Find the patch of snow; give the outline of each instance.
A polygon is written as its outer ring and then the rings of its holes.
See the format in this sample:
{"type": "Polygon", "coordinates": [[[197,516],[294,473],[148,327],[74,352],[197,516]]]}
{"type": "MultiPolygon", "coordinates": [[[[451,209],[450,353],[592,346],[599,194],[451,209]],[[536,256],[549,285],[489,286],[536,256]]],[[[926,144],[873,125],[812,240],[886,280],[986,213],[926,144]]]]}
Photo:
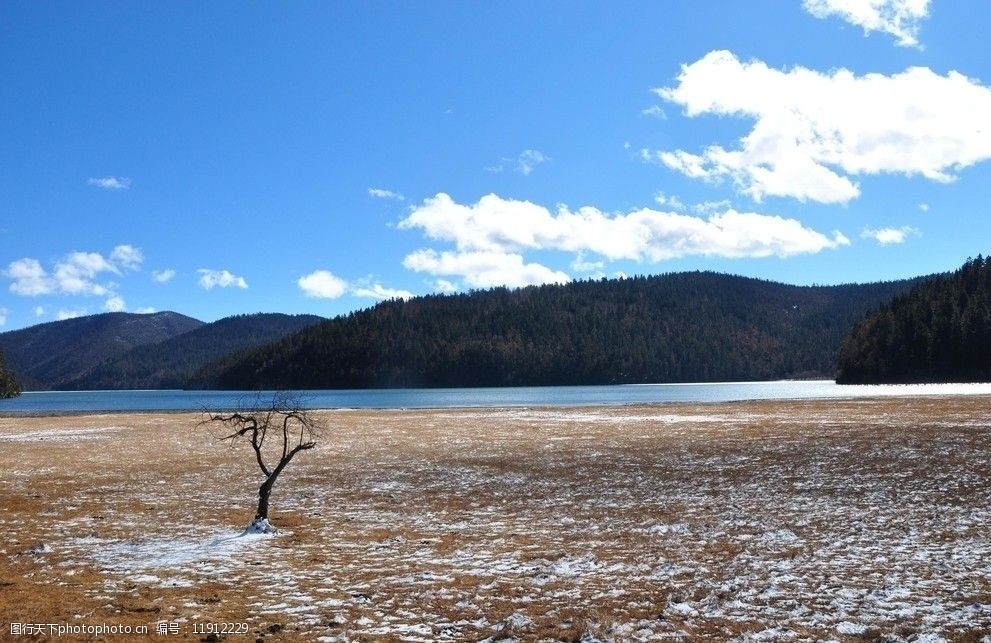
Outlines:
{"type": "Polygon", "coordinates": [[[839,634],[851,636],[862,636],[866,634],[868,630],[867,626],[861,624],[845,621],[840,623],[836,626],[836,630],[839,634]]]}
{"type": "Polygon", "coordinates": [[[64,442],[99,439],[110,437],[115,433],[120,431],[120,427],[114,426],[110,427],[86,428],[74,428],[70,427],[57,429],[47,429],[15,433],[8,433],[0,435],[0,442],[34,442],[39,441],[64,442]]]}
{"type": "Polygon", "coordinates": [[[525,628],[533,624],[533,619],[523,613],[515,612],[505,619],[504,623],[510,627],[519,628],[525,628]]]}
{"type": "Polygon", "coordinates": [[[648,529],[648,533],[661,535],[676,534],[680,535],[687,534],[689,530],[688,526],[684,523],[675,523],[673,524],[655,524],[648,529]]]}
{"type": "Polygon", "coordinates": [[[53,552],[52,549],[45,543],[40,543],[40,544],[28,549],[23,552],[23,555],[37,556],[53,552]]]}
{"type": "Polygon", "coordinates": [[[190,571],[199,574],[210,574],[222,571],[221,563],[228,562],[234,555],[268,540],[272,536],[265,534],[248,534],[234,535],[229,534],[199,539],[162,538],[138,542],[128,542],[114,541],[91,537],[70,540],[68,544],[81,549],[105,569],[128,574],[163,569],[190,571]]]}
{"type": "Polygon", "coordinates": [[[666,611],[670,613],[682,616],[697,616],[699,612],[686,601],[681,601],[673,600],[669,603],[666,611]]]}
{"type": "Polygon", "coordinates": [[[272,534],[277,533],[277,529],[271,524],[267,518],[255,518],[249,526],[244,530],[243,535],[247,536],[251,535],[272,534]]]}
{"type": "Polygon", "coordinates": [[[748,636],[748,640],[759,641],[779,641],[788,638],[794,638],[798,636],[796,633],[786,628],[778,626],[776,627],[766,629],[748,636]]]}
{"type": "Polygon", "coordinates": [[[140,574],[138,575],[132,576],[129,578],[132,582],[144,584],[158,583],[161,579],[157,576],[149,574],[140,574]]]}
{"type": "Polygon", "coordinates": [[[548,572],[556,576],[567,577],[579,576],[584,573],[595,570],[600,566],[594,556],[588,555],[589,556],[576,557],[566,556],[553,562],[548,568],[548,572]]]}
{"type": "Polygon", "coordinates": [[[761,541],[770,546],[783,546],[793,544],[800,540],[798,536],[795,533],[788,529],[782,529],[764,534],[761,541]]]}

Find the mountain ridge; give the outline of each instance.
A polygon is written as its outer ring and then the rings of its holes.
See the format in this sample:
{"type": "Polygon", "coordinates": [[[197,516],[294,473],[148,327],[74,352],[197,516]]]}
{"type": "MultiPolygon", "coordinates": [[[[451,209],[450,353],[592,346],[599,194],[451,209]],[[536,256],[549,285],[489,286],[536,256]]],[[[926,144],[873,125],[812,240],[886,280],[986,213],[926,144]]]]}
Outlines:
{"type": "Polygon", "coordinates": [[[0,352],[5,352],[10,370],[25,390],[93,390],[182,388],[193,373],[210,361],[261,345],[324,319],[314,315],[294,315],[279,313],[257,313],[230,316],[208,323],[171,311],[148,314],[124,313],[107,313],[49,322],[0,334],[0,352]]]}
{"type": "Polygon", "coordinates": [[[41,390],[57,388],[64,382],[76,377],[100,361],[119,355],[136,346],[162,341],[202,326],[205,322],[171,311],[165,311],[147,314],[125,313],[106,313],[44,323],[22,329],[0,333],[0,346],[6,354],[8,366],[15,374],[25,390],[41,390]]]}
{"type": "Polygon", "coordinates": [[[870,310],[929,277],[887,282],[830,286],[797,286],[739,276],[697,271],[614,280],[582,281],[509,290],[501,288],[450,295],[428,295],[407,300],[393,300],[317,324],[265,346],[206,365],[190,383],[190,387],[244,389],[271,388],[356,388],[547,385],[779,379],[793,377],[833,377],[837,351],[850,328],[870,310]]]}
{"type": "Polygon", "coordinates": [[[281,313],[254,313],[229,316],[157,343],[137,346],[118,356],[104,361],[77,377],[63,383],[64,390],[93,390],[182,388],[193,374],[206,363],[274,340],[325,319],[314,315],[293,315],[281,313]]]}

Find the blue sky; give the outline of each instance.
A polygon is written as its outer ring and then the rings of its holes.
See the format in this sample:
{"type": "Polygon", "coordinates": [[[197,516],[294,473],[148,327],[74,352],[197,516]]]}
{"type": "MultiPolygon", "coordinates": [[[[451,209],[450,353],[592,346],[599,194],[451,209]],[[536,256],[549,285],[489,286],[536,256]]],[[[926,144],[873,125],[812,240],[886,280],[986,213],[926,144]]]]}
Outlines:
{"type": "Polygon", "coordinates": [[[308,312],[329,316],[372,305],[383,297],[609,276],[709,269],[801,284],[885,280],[956,268],[968,256],[988,253],[991,158],[991,61],[985,51],[991,4],[981,0],[775,0],[766,2],[532,3],[72,3],[8,2],[0,4],[0,322],[0,331],[102,310],[176,310],[205,320],[254,311],[308,312]]]}

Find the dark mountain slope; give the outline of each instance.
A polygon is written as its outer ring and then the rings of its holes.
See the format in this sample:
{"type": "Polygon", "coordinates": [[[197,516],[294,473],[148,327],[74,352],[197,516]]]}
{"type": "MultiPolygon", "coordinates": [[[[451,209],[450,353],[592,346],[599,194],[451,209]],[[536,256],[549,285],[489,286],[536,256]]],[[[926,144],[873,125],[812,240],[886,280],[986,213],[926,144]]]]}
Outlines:
{"type": "Polygon", "coordinates": [[[100,364],[80,376],[66,382],[62,387],[71,390],[181,388],[195,372],[209,362],[247,348],[257,347],[325,320],[315,315],[258,314],[230,316],[199,327],[186,333],[158,343],[139,346],[100,364]]]}
{"type": "Polygon", "coordinates": [[[65,383],[79,376],[97,364],[120,355],[136,346],[160,342],[202,326],[204,322],[173,312],[161,312],[151,314],[107,313],[47,323],[0,334],[0,347],[5,351],[9,366],[19,379],[26,390],[59,389],[65,383]]]}
{"type": "Polygon", "coordinates": [[[696,272],[616,280],[589,281],[512,290],[500,289],[448,296],[427,296],[404,301],[391,301],[314,326],[255,351],[208,365],[192,384],[220,388],[350,388],[355,387],[544,385],[768,379],[833,375],[837,351],[847,332],[867,311],[909,289],[913,281],[825,287],[800,287],[721,274],[696,272]]]}
{"type": "Polygon", "coordinates": [[[846,384],[867,383],[954,382],[991,381],[991,259],[979,258],[967,261],[957,272],[940,276],[919,285],[873,312],[854,328],[841,350],[838,363],[837,382],[846,384]]]}

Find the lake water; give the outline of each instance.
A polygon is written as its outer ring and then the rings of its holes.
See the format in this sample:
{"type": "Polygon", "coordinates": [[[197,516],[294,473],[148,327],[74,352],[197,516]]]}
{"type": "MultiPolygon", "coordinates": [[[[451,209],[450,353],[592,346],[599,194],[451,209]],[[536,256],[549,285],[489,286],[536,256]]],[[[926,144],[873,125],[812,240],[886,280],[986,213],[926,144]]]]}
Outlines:
{"type": "MultiPolygon", "coordinates": [[[[312,408],[359,408],[370,409],[551,406],[646,404],[687,402],[717,402],[780,399],[819,399],[885,396],[942,395],[991,395],[991,384],[951,384],[840,386],[831,381],[778,381],[762,382],[536,387],[425,389],[316,390],[303,392],[305,406],[312,408]]],[[[168,391],[151,391],[29,392],[11,400],[0,400],[0,413],[30,413],[92,411],[164,411],[229,409],[256,398],[258,394],[235,391],[168,391]]]]}

